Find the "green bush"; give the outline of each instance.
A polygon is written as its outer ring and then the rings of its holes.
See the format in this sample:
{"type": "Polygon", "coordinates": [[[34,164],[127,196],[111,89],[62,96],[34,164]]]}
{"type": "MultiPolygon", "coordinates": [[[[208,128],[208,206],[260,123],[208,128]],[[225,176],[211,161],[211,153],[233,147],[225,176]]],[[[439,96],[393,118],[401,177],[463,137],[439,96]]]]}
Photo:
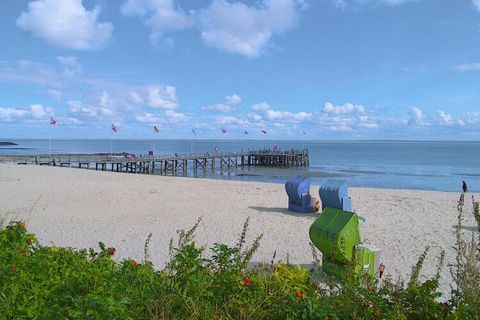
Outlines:
{"type": "Polygon", "coordinates": [[[5,319],[479,319],[479,282],[478,275],[480,262],[477,243],[473,240],[467,243],[457,234],[458,263],[451,270],[457,285],[451,300],[443,303],[439,302],[438,284],[440,271],[444,258],[441,254],[437,276],[420,284],[418,279],[428,248],[413,268],[411,278],[407,285],[386,279],[378,280],[354,276],[353,272],[347,273],[343,279],[328,282],[326,286],[321,286],[314,280],[310,270],[289,264],[264,264],[248,269],[250,260],[260,243],[261,235],[247,248],[245,243],[248,219],[236,246],[230,247],[224,244],[214,244],[209,259],[204,258],[206,248],[195,244],[194,233],[198,223],[191,230],[178,232],[178,242],[170,242],[170,261],[162,271],[155,270],[148,260],[148,238],[145,247],[145,260],[141,263],[131,260],[125,260],[119,263],[112,260],[115,250],[100,243],[98,249],[81,250],[40,245],[33,234],[29,234],[23,222],[13,222],[0,232],[0,320],[5,319]]]}

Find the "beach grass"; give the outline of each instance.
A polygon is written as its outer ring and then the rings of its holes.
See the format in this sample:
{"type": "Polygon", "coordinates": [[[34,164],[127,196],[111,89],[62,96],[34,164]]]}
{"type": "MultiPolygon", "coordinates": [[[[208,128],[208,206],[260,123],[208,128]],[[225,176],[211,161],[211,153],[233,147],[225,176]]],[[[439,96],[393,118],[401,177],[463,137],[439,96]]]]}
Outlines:
{"type": "MultiPolygon", "coordinates": [[[[455,249],[457,253],[456,262],[449,266],[454,280],[451,298],[445,299],[438,289],[440,271],[443,266],[444,254],[439,255],[438,272],[434,277],[420,282],[422,266],[430,248],[425,249],[412,270],[408,284],[393,280],[389,277],[379,280],[356,276],[348,272],[343,279],[327,280],[327,285],[319,285],[311,271],[296,265],[276,263],[261,264],[249,269],[250,259],[261,243],[261,234],[248,247],[245,242],[249,221],[245,222],[236,245],[232,246],[216,243],[210,249],[210,258],[205,257],[206,247],[195,244],[195,232],[200,220],[189,230],[178,232],[178,240],[170,242],[170,260],[163,270],[155,270],[149,259],[149,236],[146,241],[143,261],[126,260],[114,262],[115,249],[100,243],[98,249],[81,250],[41,245],[33,234],[27,232],[25,222],[12,222],[0,231],[0,319],[255,319],[477,319],[480,314],[480,241],[477,232],[466,238],[461,229],[464,212],[465,193],[458,201],[458,223],[455,249]]],[[[478,214],[478,205],[473,198],[474,207],[473,215],[478,214]]]]}

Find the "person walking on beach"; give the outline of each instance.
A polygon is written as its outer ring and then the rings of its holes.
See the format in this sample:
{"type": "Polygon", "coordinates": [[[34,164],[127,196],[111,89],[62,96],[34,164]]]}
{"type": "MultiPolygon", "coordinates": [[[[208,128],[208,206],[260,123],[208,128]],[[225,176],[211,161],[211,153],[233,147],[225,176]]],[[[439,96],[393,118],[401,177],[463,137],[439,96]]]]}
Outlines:
{"type": "Polygon", "coordinates": [[[467,185],[465,181],[463,181],[462,184],[462,188],[464,193],[465,193],[469,190],[468,189],[467,185]]]}

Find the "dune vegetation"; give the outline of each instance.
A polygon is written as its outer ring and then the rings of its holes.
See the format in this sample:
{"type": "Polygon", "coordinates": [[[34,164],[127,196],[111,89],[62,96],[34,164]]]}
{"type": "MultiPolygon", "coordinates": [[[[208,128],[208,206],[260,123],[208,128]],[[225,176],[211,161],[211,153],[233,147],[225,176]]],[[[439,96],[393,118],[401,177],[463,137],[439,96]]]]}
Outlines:
{"type": "MultiPolygon", "coordinates": [[[[114,262],[115,249],[100,243],[98,249],[81,250],[41,245],[33,234],[28,233],[26,222],[11,222],[0,231],[0,319],[480,319],[480,237],[476,231],[466,238],[462,232],[465,194],[461,194],[458,204],[458,223],[455,247],[457,255],[454,265],[444,266],[444,254],[439,257],[437,276],[423,282],[419,281],[423,262],[428,252],[428,247],[413,268],[408,283],[396,282],[387,276],[380,280],[360,277],[347,273],[343,279],[332,279],[321,285],[315,281],[314,271],[288,264],[267,263],[251,268],[248,263],[261,243],[261,235],[248,247],[245,242],[248,226],[248,219],[235,247],[216,243],[211,249],[195,244],[194,235],[198,223],[188,231],[178,231],[178,240],[170,242],[170,261],[163,270],[156,270],[149,260],[149,247],[150,237],[146,239],[143,261],[126,260],[114,262]],[[449,267],[454,280],[451,297],[445,299],[438,290],[440,268],[449,267]],[[210,249],[209,258],[203,253],[210,249]]],[[[474,214],[480,231],[480,215],[478,203],[472,197],[474,214]]]]}

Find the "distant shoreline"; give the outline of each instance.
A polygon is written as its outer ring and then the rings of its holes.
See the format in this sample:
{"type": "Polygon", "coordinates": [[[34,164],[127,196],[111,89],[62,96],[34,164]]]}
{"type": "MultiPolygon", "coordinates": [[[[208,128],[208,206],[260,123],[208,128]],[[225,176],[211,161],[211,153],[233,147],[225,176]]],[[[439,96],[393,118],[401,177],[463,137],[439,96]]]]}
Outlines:
{"type": "Polygon", "coordinates": [[[11,142],[0,141],[0,146],[15,146],[18,144],[11,142]]]}

